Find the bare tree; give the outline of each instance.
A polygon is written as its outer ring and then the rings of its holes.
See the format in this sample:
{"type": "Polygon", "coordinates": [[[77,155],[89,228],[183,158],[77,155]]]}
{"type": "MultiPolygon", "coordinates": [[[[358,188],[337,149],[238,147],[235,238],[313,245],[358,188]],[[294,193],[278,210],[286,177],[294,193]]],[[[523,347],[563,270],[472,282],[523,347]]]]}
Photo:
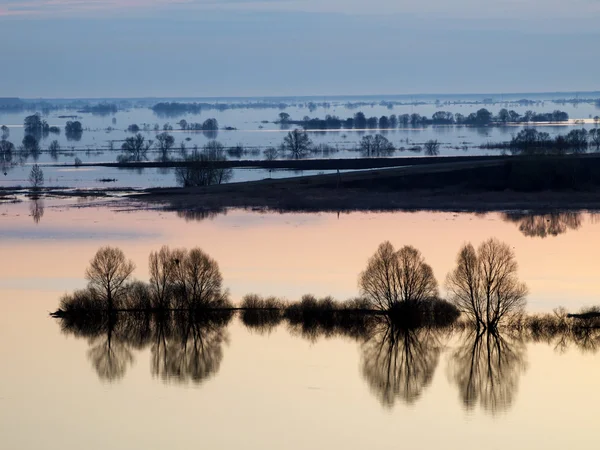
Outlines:
{"type": "Polygon", "coordinates": [[[439,155],[440,151],[439,153],[440,143],[436,140],[430,140],[424,143],[425,152],[424,153],[428,156],[435,156],[439,155]]]}
{"type": "Polygon", "coordinates": [[[39,224],[44,214],[44,203],[42,199],[37,198],[33,198],[30,203],[30,212],[32,217],[34,221],[34,223],[39,224]]]}
{"type": "Polygon", "coordinates": [[[266,160],[269,161],[275,160],[278,156],[278,150],[274,147],[267,147],[269,148],[265,149],[263,153],[266,160]]]}
{"type": "Polygon", "coordinates": [[[36,192],[40,190],[44,183],[44,176],[43,171],[38,164],[34,164],[30,172],[29,177],[29,181],[33,191],[36,192]]]}
{"type": "Polygon", "coordinates": [[[168,246],[164,246],[157,252],[151,252],[149,258],[150,287],[153,299],[153,306],[162,309],[168,309],[170,306],[170,299],[173,288],[175,271],[177,265],[181,263],[182,251],[171,251],[168,246]]]}
{"type": "Polygon", "coordinates": [[[222,291],[222,276],[217,262],[199,248],[195,248],[189,251],[185,250],[180,252],[179,262],[176,263],[174,269],[174,282],[175,282],[178,307],[194,310],[206,308],[213,308],[224,305],[227,301],[227,292],[222,291]]]}
{"type": "Polygon", "coordinates": [[[312,146],[312,142],[305,131],[299,129],[295,129],[292,131],[288,132],[287,136],[284,139],[282,146],[282,150],[285,152],[289,152],[293,159],[300,159],[304,157],[309,153],[312,146]]]}
{"type": "Polygon", "coordinates": [[[89,282],[89,286],[104,302],[108,310],[113,310],[118,302],[124,294],[126,290],[126,282],[130,277],[135,268],[134,263],[130,260],[126,260],[124,253],[120,249],[107,246],[99,249],[94,257],[90,262],[90,266],[86,271],[85,277],[89,282]]]}
{"type": "Polygon", "coordinates": [[[446,284],[451,297],[451,301],[478,327],[494,329],[504,321],[522,313],[526,304],[526,298],[528,291],[526,285],[518,280],[517,273],[518,266],[513,251],[507,244],[492,238],[479,245],[477,252],[471,244],[466,244],[460,251],[457,258],[457,266],[447,277],[446,284]]]}
{"type": "Polygon", "coordinates": [[[137,133],[134,137],[127,137],[121,147],[124,153],[123,155],[119,155],[118,159],[120,162],[141,161],[147,159],[146,154],[152,145],[153,141],[151,140],[146,141],[141,133],[137,133]]]}
{"type": "Polygon", "coordinates": [[[157,149],[159,150],[159,161],[169,161],[169,152],[174,145],[175,144],[175,140],[173,136],[166,132],[156,135],[157,144],[156,142],[157,149]]]}
{"type": "Polygon", "coordinates": [[[425,261],[420,252],[412,246],[405,246],[396,252],[390,241],[386,241],[380,245],[377,251],[369,260],[366,270],[359,275],[359,285],[361,293],[370,303],[374,308],[385,311],[390,311],[398,307],[401,302],[417,302],[438,297],[438,286],[431,267],[425,261]]]}
{"type": "Polygon", "coordinates": [[[191,155],[185,157],[186,165],[176,168],[176,179],[183,187],[198,186],[206,186],[225,183],[233,177],[233,172],[231,168],[225,167],[218,163],[227,160],[223,145],[217,141],[212,140],[206,144],[201,152],[194,150],[191,155]]]}
{"type": "Polygon", "coordinates": [[[0,134],[1,132],[0,139],[1,141],[7,140],[10,135],[10,130],[6,125],[2,125],[0,128],[0,134]]]}
{"type": "Polygon", "coordinates": [[[364,136],[361,140],[359,144],[359,148],[362,153],[367,157],[374,157],[387,156],[391,154],[395,149],[392,143],[388,142],[390,141],[381,134],[376,134],[375,136],[371,135],[364,136]]]}

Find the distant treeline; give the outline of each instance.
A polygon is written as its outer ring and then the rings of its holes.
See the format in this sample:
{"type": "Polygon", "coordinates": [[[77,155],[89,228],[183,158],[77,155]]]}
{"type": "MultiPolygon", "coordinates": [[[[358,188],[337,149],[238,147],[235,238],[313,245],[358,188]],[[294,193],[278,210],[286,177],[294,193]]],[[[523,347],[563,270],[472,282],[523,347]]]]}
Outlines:
{"type": "Polygon", "coordinates": [[[324,119],[305,117],[301,120],[294,120],[286,113],[280,113],[277,123],[299,125],[306,129],[393,129],[400,126],[447,125],[461,125],[484,126],[495,124],[515,124],[535,122],[567,122],[570,116],[565,112],[557,110],[550,113],[537,113],[533,111],[528,111],[522,115],[513,110],[501,109],[497,115],[493,115],[489,110],[483,108],[466,116],[459,113],[454,113],[443,111],[436,112],[430,118],[416,113],[375,117],[366,117],[364,113],[358,112],[352,117],[342,119],[334,115],[327,115],[324,119]]]}
{"type": "Polygon", "coordinates": [[[522,130],[509,141],[503,142],[490,142],[482,146],[482,148],[505,149],[520,153],[547,154],[560,154],[568,151],[573,152],[584,152],[591,146],[596,148],[596,150],[600,150],[600,128],[595,128],[590,130],[582,129],[578,129],[572,130],[565,135],[559,134],[553,138],[546,132],[542,132],[532,128],[526,128],[522,130]]]}

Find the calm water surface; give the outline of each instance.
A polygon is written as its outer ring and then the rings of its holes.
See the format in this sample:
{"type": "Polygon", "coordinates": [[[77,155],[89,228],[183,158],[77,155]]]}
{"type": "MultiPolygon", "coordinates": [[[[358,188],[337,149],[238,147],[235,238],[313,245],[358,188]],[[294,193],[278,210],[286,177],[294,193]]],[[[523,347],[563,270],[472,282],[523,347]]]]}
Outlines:
{"type": "Polygon", "coordinates": [[[114,338],[108,354],[106,334],[87,339],[61,333],[60,324],[47,316],[63,294],[84,286],[83,272],[98,247],[109,244],[120,247],[137,264],[136,277],[147,280],[147,254],[165,244],[175,247],[200,246],[218,261],[233,302],[250,292],[295,300],[307,293],[344,299],[357,295],[356,277],[381,241],[388,239],[396,246],[411,244],[421,250],[442,285],[460,246],[467,240],[477,244],[492,236],[511,244],[518,258],[521,278],[530,286],[529,311],[549,311],[560,304],[571,310],[600,303],[597,284],[600,222],[590,213],[540,217],[441,213],[263,214],[235,210],[203,221],[187,220],[175,213],[100,207],[66,207],[74,202],[46,200],[43,208],[27,202],[0,206],[0,308],[0,448],[14,449],[242,448],[424,448],[478,449],[483,448],[594,448],[596,436],[600,356],[592,343],[586,347],[524,340],[502,335],[500,364],[486,364],[490,346],[465,333],[441,332],[406,334],[392,346],[382,330],[362,337],[310,333],[283,323],[265,333],[245,326],[237,316],[222,326],[201,328],[185,349],[178,338],[162,343],[152,333],[144,338],[114,338]]]}

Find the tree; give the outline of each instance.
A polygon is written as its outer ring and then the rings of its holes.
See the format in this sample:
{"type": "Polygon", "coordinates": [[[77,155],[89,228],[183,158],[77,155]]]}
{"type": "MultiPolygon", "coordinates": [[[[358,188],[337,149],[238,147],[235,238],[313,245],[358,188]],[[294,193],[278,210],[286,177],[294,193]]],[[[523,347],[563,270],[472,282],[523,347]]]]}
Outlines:
{"type": "Polygon", "coordinates": [[[126,292],[126,283],[135,269],[134,263],[130,260],[126,260],[124,253],[120,249],[108,246],[99,249],[94,257],[90,262],[90,266],[86,271],[85,276],[89,283],[89,288],[99,296],[109,311],[113,311],[126,292]]]}
{"type": "Polygon", "coordinates": [[[490,329],[495,329],[505,321],[522,313],[526,304],[527,289],[526,285],[518,280],[517,273],[518,266],[513,252],[509,245],[492,238],[481,244],[477,250],[470,244],[466,244],[460,251],[457,258],[457,267],[447,276],[446,285],[451,297],[451,301],[479,328],[490,329]]]}
{"type": "Polygon", "coordinates": [[[193,310],[214,308],[222,306],[226,303],[227,293],[222,290],[222,276],[217,262],[199,248],[195,248],[189,251],[185,250],[179,251],[179,256],[175,262],[174,267],[173,277],[176,295],[176,307],[193,310]]]}
{"type": "Polygon", "coordinates": [[[397,308],[400,303],[418,303],[438,296],[438,286],[431,267],[427,264],[419,251],[411,246],[405,246],[396,252],[391,242],[387,241],[380,245],[377,251],[369,260],[366,269],[359,275],[359,286],[361,293],[371,305],[375,309],[389,312],[397,308]]]}
{"type": "Polygon", "coordinates": [[[279,121],[284,124],[290,121],[290,116],[288,113],[282,112],[280,113],[279,114],[279,121]]]}
{"type": "Polygon", "coordinates": [[[7,140],[0,140],[0,156],[4,161],[8,161],[12,160],[12,155],[15,151],[15,147],[13,143],[7,140]]]}
{"type": "Polygon", "coordinates": [[[498,121],[504,123],[506,123],[510,121],[510,115],[507,109],[504,108],[500,110],[498,114],[498,121]]]}
{"type": "Polygon", "coordinates": [[[150,287],[152,295],[152,305],[157,308],[166,309],[170,307],[170,300],[174,284],[175,267],[182,262],[183,254],[179,251],[171,251],[168,246],[164,246],[157,252],[151,252],[149,258],[150,287]]]}
{"type": "Polygon", "coordinates": [[[440,143],[436,140],[430,140],[424,143],[425,150],[425,154],[429,156],[438,156],[440,152],[439,153],[440,143]]]}
{"type": "Polygon", "coordinates": [[[139,133],[140,129],[140,127],[136,124],[132,124],[128,126],[127,131],[133,133],[139,133]]]}
{"type": "Polygon", "coordinates": [[[594,128],[589,131],[590,141],[592,145],[596,147],[596,150],[600,150],[600,128],[594,128]]]}
{"type": "Polygon", "coordinates": [[[387,138],[380,134],[376,134],[375,136],[369,135],[363,137],[359,143],[359,150],[367,157],[373,157],[386,156],[392,153],[395,149],[392,143],[391,144],[387,138]]]}
{"type": "Polygon", "coordinates": [[[184,131],[188,129],[188,122],[184,119],[183,119],[178,122],[179,125],[181,130],[185,130],[184,131]]]}
{"type": "Polygon", "coordinates": [[[354,116],[354,127],[358,129],[365,129],[367,125],[367,120],[363,112],[357,112],[354,116]]]}
{"type": "Polygon", "coordinates": [[[31,135],[27,134],[29,135],[25,135],[22,141],[23,149],[26,153],[39,154],[40,150],[39,142],[37,138],[35,136],[31,135]]]}
{"type": "Polygon", "coordinates": [[[43,186],[44,182],[44,176],[43,171],[38,164],[34,164],[30,172],[29,177],[29,181],[32,188],[35,193],[43,186]]]}
{"type": "Polygon", "coordinates": [[[146,141],[144,137],[139,133],[135,136],[126,138],[124,142],[121,147],[125,154],[118,157],[118,160],[122,162],[137,161],[142,161],[148,158],[146,156],[148,150],[153,145],[151,140],[146,141]]]}
{"type": "Polygon", "coordinates": [[[4,141],[7,140],[10,135],[10,130],[6,125],[2,125],[0,128],[1,135],[0,136],[0,140],[4,141]]]}
{"type": "Polygon", "coordinates": [[[265,149],[263,153],[266,160],[270,161],[275,160],[278,156],[278,150],[274,147],[267,147],[269,148],[265,149]]]}
{"type": "Polygon", "coordinates": [[[157,141],[156,145],[160,153],[159,160],[164,161],[168,161],[169,157],[169,152],[174,145],[175,144],[175,140],[173,136],[166,132],[164,132],[155,136],[157,141]]]}
{"type": "Polygon", "coordinates": [[[41,115],[39,113],[35,113],[35,114],[28,116],[24,119],[24,131],[26,135],[32,135],[39,139],[43,134],[48,134],[49,126],[46,121],[41,119],[41,115]]]}
{"type": "Polygon", "coordinates": [[[48,149],[50,154],[52,158],[56,160],[58,157],[58,153],[61,149],[61,147],[58,141],[57,140],[53,140],[49,145],[48,149]]]}
{"type": "Polygon", "coordinates": [[[232,178],[233,172],[231,168],[224,167],[220,162],[227,160],[223,145],[217,141],[211,141],[204,146],[202,151],[194,150],[191,155],[185,157],[186,165],[182,166],[176,168],[176,178],[179,184],[185,187],[206,186],[225,183],[232,178]]]}
{"type": "Polygon", "coordinates": [[[76,140],[76,141],[80,140],[83,132],[83,128],[81,122],[77,121],[68,121],[65,126],[65,134],[68,140],[76,140]]]}
{"type": "Polygon", "coordinates": [[[295,130],[288,132],[287,136],[284,139],[282,146],[282,150],[289,152],[293,159],[300,159],[304,157],[309,153],[312,146],[312,142],[305,131],[299,129],[295,129],[295,130]]]}

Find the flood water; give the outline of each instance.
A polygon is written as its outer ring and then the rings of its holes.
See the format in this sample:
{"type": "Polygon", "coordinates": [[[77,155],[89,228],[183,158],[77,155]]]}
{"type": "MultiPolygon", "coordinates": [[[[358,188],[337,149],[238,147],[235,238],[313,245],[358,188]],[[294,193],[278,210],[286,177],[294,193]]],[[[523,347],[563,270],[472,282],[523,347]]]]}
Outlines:
{"type": "Polygon", "coordinates": [[[227,322],[200,328],[186,344],[176,337],[162,341],[155,331],[143,336],[118,334],[109,346],[103,331],[92,337],[61,332],[61,323],[47,314],[57,308],[61,295],[85,286],[84,272],[96,250],[103,245],[117,246],[136,263],[136,278],[148,280],[147,254],[162,247],[200,247],[217,261],[234,304],[246,294],[276,295],[292,301],[307,293],[344,300],[358,295],[357,277],[381,241],[390,240],[395,246],[412,245],[422,252],[442,287],[462,244],[469,241],[476,245],[492,236],[510,244],[517,256],[520,278],[529,285],[528,312],[548,312],[560,305],[572,311],[600,303],[597,279],[600,272],[600,222],[594,213],[564,213],[555,215],[438,213],[271,214],[236,210],[197,221],[173,212],[146,211],[125,206],[77,206],[77,202],[45,199],[43,203],[0,204],[0,337],[0,448],[13,449],[249,448],[254,449],[364,448],[531,449],[591,448],[595,445],[600,371],[600,338],[585,344],[546,342],[506,335],[491,343],[464,332],[405,333],[391,347],[382,329],[365,336],[312,332],[283,323],[267,331],[248,328],[236,314],[227,322]],[[495,363],[485,359],[494,352],[495,363]]]}
{"type": "MultiPolygon", "coordinates": [[[[262,152],[268,147],[278,147],[289,130],[275,123],[280,112],[287,112],[293,120],[302,120],[305,116],[323,118],[327,115],[334,115],[344,119],[362,110],[366,117],[375,117],[416,113],[429,117],[437,111],[447,111],[467,116],[484,107],[496,115],[501,108],[509,108],[523,115],[529,109],[543,114],[558,109],[568,113],[572,121],[562,124],[538,124],[534,126],[554,136],[579,128],[593,129],[600,123],[592,119],[600,114],[600,109],[593,103],[557,103],[561,96],[550,94],[521,94],[517,95],[493,96],[493,104],[483,104],[484,95],[467,95],[446,97],[438,104],[433,96],[415,96],[403,99],[402,104],[386,105],[384,97],[363,98],[360,106],[352,105],[353,98],[313,99],[314,108],[310,108],[310,102],[292,102],[284,109],[274,107],[258,109],[244,108],[219,110],[209,109],[197,114],[177,114],[166,116],[157,114],[147,105],[131,105],[115,113],[100,115],[69,110],[46,111],[41,117],[50,125],[61,127],[62,133],[43,136],[40,143],[42,152],[16,164],[3,169],[4,174],[0,176],[0,187],[26,185],[31,164],[37,163],[45,166],[46,186],[75,187],[131,187],[138,188],[172,186],[177,185],[173,170],[144,169],[143,171],[108,168],[72,168],[76,156],[84,163],[116,162],[123,140],[134,135],[126,130],[129,125],[149,126],[142,133],[147,140],[155,140],[165,124],[171,125],[175,144],[169,155],[171,159],[181,159],[180,147],[183,143],[189,152],[195,146],[201,148],[214,138],[228,148],[239,145],[246,149],[243,159],[264,159],[262,152]],[[188,122],[202,122],[209,118],[217,119],[220,129],[216,134],[181,130],[177,124],[182,118],[188,122]],[[80,120],[85,131],[76,140],[68,138],[63,131],[67,120],[80,120]],[[61,149],[54,157],[47,149],[53,140],[58,141],[61,149]],[[525,105],[518,103],[523,97],[535,103],[525,105]],[[52,167],[57,164],[66,164],[72,167],[52,167]],[[114,150],[108,150],[112,141],[114,150]]],[[[320,158],[358,158],[357,144],[364,135],[382,133],[398,149],[393,156],[423,156],[408,149],[420,145],[431,139],[440,141],[440,156],[499,155],[501,150],[480,148],[484,143],[508,141],[525,126],[480,127],[433,125],[429,126],[403,127],[386,130],[373,129],[363,130],[345,129],[308,131],[313,144],[327,144],[336,150],[328,153],[311,155],[320,158]]],[[[10,133],[8,139],[18,147],[24,138],[23,120],[35,111],[12,112],[0,111],[0,125],[7,125],[10,133]]],[[[264,171],[237,170],[232,181],[248,181],[266,178],[270,175],[264,171]]],[[[147,160],[156,160],[160,154],[153,147],[147,154],[147,160]]],[[[279,172],[279,176],[293,176],[291,172],[279,172]]],[[[247,98],[248,102],[259,100],[247,98]]]]}

